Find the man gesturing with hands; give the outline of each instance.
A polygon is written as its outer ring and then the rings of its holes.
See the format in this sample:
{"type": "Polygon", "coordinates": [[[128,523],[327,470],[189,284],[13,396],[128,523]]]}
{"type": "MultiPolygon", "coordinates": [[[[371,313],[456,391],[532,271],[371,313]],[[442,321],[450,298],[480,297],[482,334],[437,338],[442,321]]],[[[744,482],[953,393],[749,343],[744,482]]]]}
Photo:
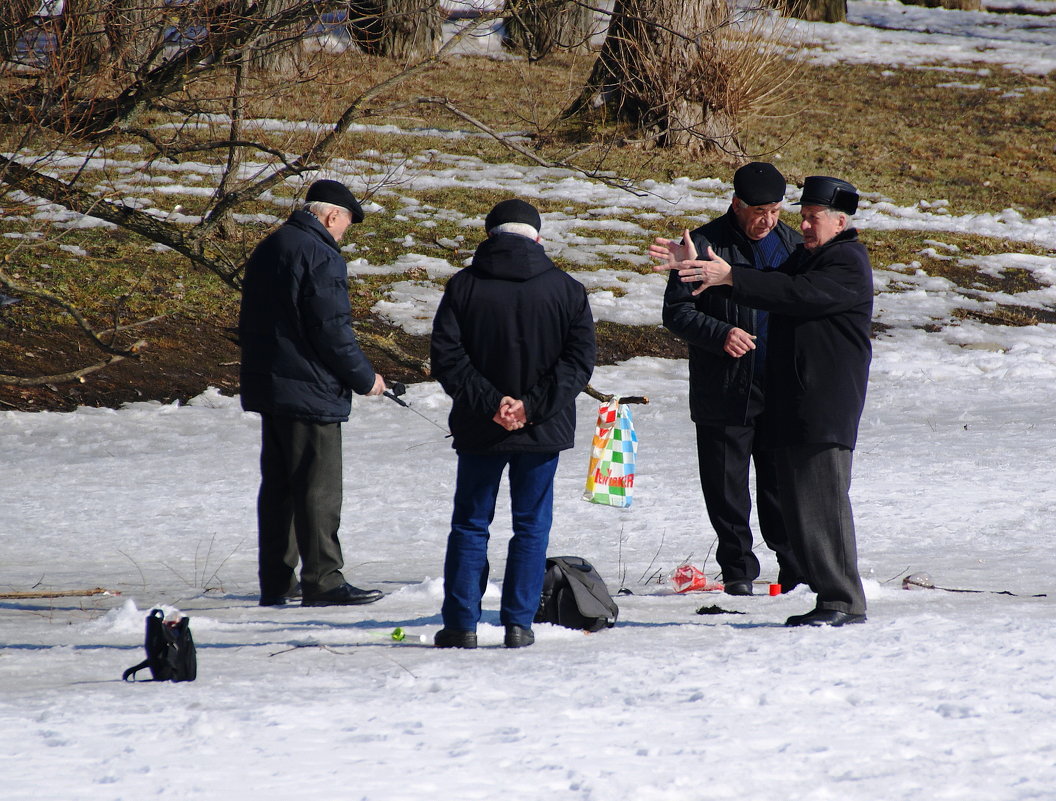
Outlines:
{"type": "MultiPolygon", "coordinates": [[[[730,300],[769,312],[766,439],[775,454],[781,511],[790,540],[808,583],[818,596],[814,610],[788,618],[785,625],[842,625],[866,621],[866,600],[858,570],[855,530],[849,495],[852,459],[865,398],[871,357],[872,273],[868,255],[850,221],[858,206],[858,192],[849,182],[824,175],[806,178],[800,200],[803,242],[776,270],[768,272],[732,265],[708,247],[701,258],[687,232],[681,242],[657,238],[648,253],[662,263],[653,269],[673,272],[696,296],[712,287],[729,286],[730,300]]],[[[754,342],[737,336],[727,346],[734,352],[751,350],[754,342]]]]}

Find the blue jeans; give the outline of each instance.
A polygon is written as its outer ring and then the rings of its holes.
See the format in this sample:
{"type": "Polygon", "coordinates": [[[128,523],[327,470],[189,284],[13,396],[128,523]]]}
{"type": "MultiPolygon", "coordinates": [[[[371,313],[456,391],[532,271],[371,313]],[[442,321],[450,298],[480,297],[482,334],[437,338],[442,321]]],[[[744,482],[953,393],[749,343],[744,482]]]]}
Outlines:
{"type": "Polygon", "coordinates": [[[509,542],[505,574],[502,588],[500,620],[503,625],[531,626],[539,605],[550,529],[552,523],[553,483],[559,457],[558,453],[497,453],[493,454],[459,454],[453,514],[444,567],[445,592],[442,613],[445,628],[464,631],[474,631],[481,616],[481,601],[489,576],[487,549],[502,474],[508,464],[513,535],[509,542]]]}

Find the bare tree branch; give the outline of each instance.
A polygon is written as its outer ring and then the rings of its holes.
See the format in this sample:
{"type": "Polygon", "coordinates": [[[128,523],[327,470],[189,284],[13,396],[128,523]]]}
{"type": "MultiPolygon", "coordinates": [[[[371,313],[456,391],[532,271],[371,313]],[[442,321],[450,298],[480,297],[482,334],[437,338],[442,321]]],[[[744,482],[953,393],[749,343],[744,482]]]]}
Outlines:
{"type": "Polygon", "coordinates": [[[115,357],[126,358],[137,358],[141,343],[134,345],[128,349],[116,348],[102,340],[77,308],[62,298],[48,291],[16,282],[0,270],[0,285],[22,296],[38,297],[61,308],[69,314],[94,345],[100,350],[115,357]]]}

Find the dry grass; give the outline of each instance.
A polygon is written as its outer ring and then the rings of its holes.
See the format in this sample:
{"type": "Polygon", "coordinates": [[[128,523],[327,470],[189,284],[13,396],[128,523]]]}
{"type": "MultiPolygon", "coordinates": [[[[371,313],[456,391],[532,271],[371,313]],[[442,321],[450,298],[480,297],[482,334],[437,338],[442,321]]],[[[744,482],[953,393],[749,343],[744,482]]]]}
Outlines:
{"type": "MultiPolygon", "coordinates": [[[[970,76],[949,71],[850,66],[805,68],[797,77],[782,114],[755,118],[740,138],[752,155],[776,162],[793,183],[812,173],[845,176],[867,194],[885,197],[900,205],[946,199],[956,214],[995,212],[1012,207],[1027,217],[1056,215],[1056,77],[1023,76],[991,68],[987,74],[970,76]],[[983,84],[981,90],[940,86],[953,81],[983,84]]],[[[112,319],[174,314],[228,326],[236,314],[237,298],[213,276],[194,271],[174,255],[152,252],[132,236],[95,229],[61,231],[37,220],[17,221],[18,205],[5,198],[0,232],[41,233],[39,240],[0,238],[0,268],[27,281],[44,281],[83,308],[102,329],[112,319]],[[60,248],[61,243],[85,249],[87,257],[60,248]]],[[[523,132],[550,159],[567,159],[586,168],[600,166],[637,180],[729,176],[735,164],[721,157],[688,158],[678,153],[617,147],[611,131],[587,140],[577,123],[561,120],[561,113],[580,91],[591,64],[586,57],[557,56],[536,62],[459,58],[414,77],[401,91],[401,96],[444,97],[497,130],[523,132]]],[[[379,78],[397,69],[381,59],[359,57],[342,72],[342,83],[324,88],[295,85],[283,98],[260,93],[246,116],[326,122],[379,78]]],[[[929,274],[945,276],[962,288],[1019,292],[1035,287],[1029,274],[1011,269],[998,278],[921,254],[933,233],[899,231],[864,233],[876,267],[918,260],[929,274]]],[[[503,164],[517,160],[503,145],[488,138],[409,137],[367,129],[347,135],[341,156],[350,158],[369,151],[414,155],[432,149],[503,164]]],[[[372,263],[390,263],[408,249],[399,242],[409,227],[389,214],[372,215],[352,239],[372,249],[366,254],[372,263]]],[[[482,216],[501,195],[455,188],[420,190],[405,184],[396,191],[426,206],[482,216]]],[[[46,333],[67,323],[51,308],[34,300],[6,309],[0,339],[46,333]]],[[[372,116],[368,123],[461,130],[466,124],[430,104],[372,116]]],[[[675,346],[638,328],[606,325],[606,352],[621,357],[675,346]]],[[[958,246],[962,255],[1054,251],[968,235],[942,235],[941,240],[958,246]]],[[[271,134],[272,143],[296,153],[320,134],[296,128],[271,134]]],[[[433,239],[466,237],[466,253],[453,254],[436,245],[438,254],[460,261],[473,246],[466,229],[438,218],[433,239]]],[[[386,280],[371,278],[355,286],[356,313],[366,316],[386,280]]],[[[992,314],[993,322],[1024,324],[1049,319],[1035,310],[1007,306],[992,314]]],[[[247,252],[269,226],[243,225],[232,251],[247,252]]],[[[676,209],[654,232],[668,234],[701,221],[679,216],[676,209]]],[[[169,198],[193,212],[203,201],[189,196],[169,198]]],[[[614,241],[621,235],[607,232],[590,234],[614,241]]],[[[416,251],[429,244],[417,231],[416,251]]],[[[275,213],[274,206],[242,209],[275,213]]],[[[85,184],[105,177],[87,172],[85,184]]],[[[155,110],[151,121],[160,122],[165,115],[155,110]]]]}
{"type": "Polygon", "coordinates": [[[920,200],[946,199],[961,213],[1018,209],[1027,217],[1053,215],[1056,208],[1056,77],[1025,76],[990,68],[987,75],[965,75],[944,70],[892,69],[864,66],[807,69],[791,109],[796,117],[766,121],[749,135],[757,153],[780,153],[780,166],[796,181],[809,174],[835,174],[849,179],[863,191],[881,194],[904,206],[920,200]],[[940,83],[983,84],[981,90],[944,86],[940,83]]]}

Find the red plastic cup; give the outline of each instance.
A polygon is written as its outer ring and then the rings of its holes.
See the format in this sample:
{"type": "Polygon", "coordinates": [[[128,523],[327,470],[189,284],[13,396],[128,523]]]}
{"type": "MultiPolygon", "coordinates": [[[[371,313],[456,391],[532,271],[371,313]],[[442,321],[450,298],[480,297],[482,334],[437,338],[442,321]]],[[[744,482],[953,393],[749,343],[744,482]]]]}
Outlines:
{"type": "Polygon", "coordinates": [[[780,595],[782,590],[781,584],[777,583],[770,583],[769,586],[769,596],[775,596],[780,595]]]}

